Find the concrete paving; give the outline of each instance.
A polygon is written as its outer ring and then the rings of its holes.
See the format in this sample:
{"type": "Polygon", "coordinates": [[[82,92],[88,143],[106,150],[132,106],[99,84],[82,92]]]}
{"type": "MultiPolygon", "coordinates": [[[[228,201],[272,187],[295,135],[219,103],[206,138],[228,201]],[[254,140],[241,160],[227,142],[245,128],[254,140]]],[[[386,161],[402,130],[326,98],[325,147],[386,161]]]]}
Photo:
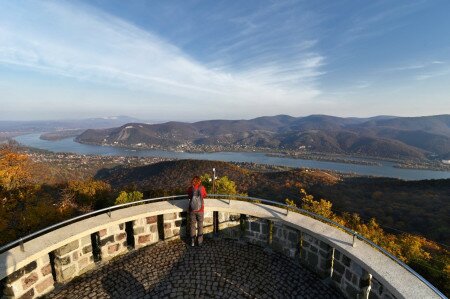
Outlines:
{"type": "Polygon", "coordinates": [[[301,266],[283,255],[269,251],[257,246],[226,239],[208,240],[200,247],[191,247],[181,240],[163,242],[131,252],[112,261],[91,272],[76,278],[68,284],[59,286],[44,298],[342,298],[339,292],[324,283],[317,275],[301,266]]]}

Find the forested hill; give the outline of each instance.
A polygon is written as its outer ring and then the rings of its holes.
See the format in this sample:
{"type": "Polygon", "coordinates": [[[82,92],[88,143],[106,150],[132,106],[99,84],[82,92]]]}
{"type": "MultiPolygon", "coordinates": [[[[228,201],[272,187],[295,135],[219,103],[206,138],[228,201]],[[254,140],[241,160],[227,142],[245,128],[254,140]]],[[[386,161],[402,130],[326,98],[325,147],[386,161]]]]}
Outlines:
{"type": "Polygon", "coordinates": [[[117,128],[94,130],[87,130],[76,138],[78,142],[105,145],[152,147],[177,147],[186,149],[207,148],[211,150],[218,150],[233,146],[238,146],[242,148],[259,148],[283,150],[303,150],[327,153],[373,156],[385,158],[424,160],[431,157],[444,158],[450,154],[450,115],[444,115],[417,117],[397,117],[381,116],[370,118],[343,118],[324,115],[313,115],[305,117],[293,117],[286,115],[279,115],[270,117],[261,117],[249,120],[211,120],[192,123],[174,122],[155,124],[130,123],[117,128]]]}
{"type": "Polygon", "coordinates": [[[96,177],[109,183],[117,189],[136,189],[145,191],[145,196],[153,196],[179,194],[184,193],[189,185],[190,179],[195,175],[210,173],[215,166],[219,176],[227,176],[237,184],[238,191],[252,196],[265,198],[283,202],[287,198],[300,201],[299,187],[303,187],[318,198],[325,198],[333,203],[335,211],[356,212],[365,218],[375,217],[383,225],[413,233],[418,233],[436,241],[450,244],[450,180],[440,180],[406,181],[394,179],[361,177],[342,177],[334,173],[315,170],[304,170],[298,169],[292,170],[264,172],[251,170],[226,162],[189,160],[163,162],[135,168],[117,167],[99,171],[96,177]]]}

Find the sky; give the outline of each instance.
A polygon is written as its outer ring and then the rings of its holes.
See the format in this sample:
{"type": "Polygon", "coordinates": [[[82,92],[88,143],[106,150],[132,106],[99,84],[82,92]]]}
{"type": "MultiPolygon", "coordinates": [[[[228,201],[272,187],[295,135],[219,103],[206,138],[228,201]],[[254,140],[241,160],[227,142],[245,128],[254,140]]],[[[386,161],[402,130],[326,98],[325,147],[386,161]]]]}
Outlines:
{"type": "Polygon", "coordinates": [[[0,120],[26,120],[67,119],[126,115],[146,120],[163,121],[167,120],[190,121],[209,119],[246,119],[266,115],[286,114],[296,116],[315,114],[360,117],[383,115],[409,116],[450,114],[450,0],[413,1],[409,0],[390,1],[328,0],[306,1],[224,0],[206,1],[173,0],[163,1],[129,0],[18,1],[0,0],[0,120]]]}

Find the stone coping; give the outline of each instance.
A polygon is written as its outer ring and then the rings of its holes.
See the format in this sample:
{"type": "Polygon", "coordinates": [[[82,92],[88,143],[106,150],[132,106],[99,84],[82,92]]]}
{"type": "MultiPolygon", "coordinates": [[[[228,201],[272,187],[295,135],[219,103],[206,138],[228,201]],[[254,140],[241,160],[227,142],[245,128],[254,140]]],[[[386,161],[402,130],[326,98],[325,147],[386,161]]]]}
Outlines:
{"type": "MultiPolygon", "coordinates": [[[[289,226],[305,232],[328,244],[343,253],[356,262],[378,280],[397,298],[439,298],[433,291],[416,277],[391,259],[362,241],[356,240],[356,247],[352,247],[352,236],[338,229],[307,216],[292,212],[286,213],[286,209],[260,204],[250,203],[250,202],[219,199],[205,199],[205,211],[214,211],[244,214],[276,221],[280,221],[289,226]]],[[[112,211],[109,215],[105,213],[60,228],[24,243],[25,252],[21,250],[19,245],[0,255],[0,280],[5,277],[48,253],[60,247],[84,236],[89,235],[112,225],[134,220],[138,218],[177,212],[187,211],[188,205],[187,200],[171,200],[140,205],[112,211]]]]}

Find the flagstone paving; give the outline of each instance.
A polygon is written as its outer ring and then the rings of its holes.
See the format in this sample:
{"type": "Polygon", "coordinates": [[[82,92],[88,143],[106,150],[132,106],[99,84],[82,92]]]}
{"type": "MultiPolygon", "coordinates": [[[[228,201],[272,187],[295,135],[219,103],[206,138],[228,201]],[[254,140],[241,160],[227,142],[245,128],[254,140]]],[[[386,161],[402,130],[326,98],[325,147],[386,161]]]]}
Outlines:
{"type": "Polygon", "coordinates": [[[133,251],[110,262],[91,272],[77,278],[65,285],[59,286],[45,298],[341,298],[342,296],[338,291],[327,285],[315,274],[281,254],[265,250],[257,246],[226,239],[206,240],[201,247],[191,247],[182,241],[160,242],[152,246],[133,251]]]}

